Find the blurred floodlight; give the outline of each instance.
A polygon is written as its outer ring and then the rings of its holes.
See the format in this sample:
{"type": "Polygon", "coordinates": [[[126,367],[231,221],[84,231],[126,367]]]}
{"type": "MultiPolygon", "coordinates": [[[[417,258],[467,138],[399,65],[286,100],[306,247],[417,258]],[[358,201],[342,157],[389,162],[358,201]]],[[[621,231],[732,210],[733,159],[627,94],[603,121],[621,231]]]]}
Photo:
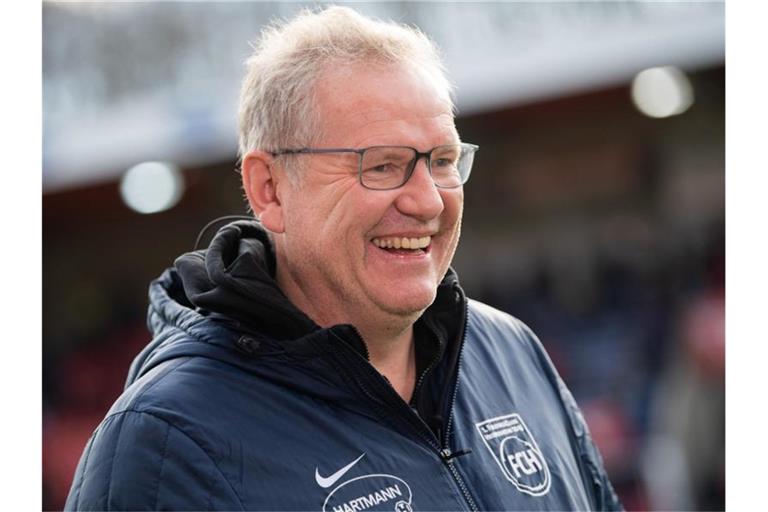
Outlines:
{"type": "Polygon", "coordinates": [[[679,68],[669,66],[646,69],[637,74],[633,81],[631,93],[636,107],[645,115],[656,118],[663,118],[683,113],[693,104],[693,89],[687,77],[679,68]]]}
{"type": "Polygon", "coordinates": [[[141,163],[127,170],[121,179],[120,188],[121,197],[130,208],[140,213],[146,214],[159,212],[172,208],[182,196],[184,185],[183,177],[176,166],[167,162],[150,161],[141,163]]]}

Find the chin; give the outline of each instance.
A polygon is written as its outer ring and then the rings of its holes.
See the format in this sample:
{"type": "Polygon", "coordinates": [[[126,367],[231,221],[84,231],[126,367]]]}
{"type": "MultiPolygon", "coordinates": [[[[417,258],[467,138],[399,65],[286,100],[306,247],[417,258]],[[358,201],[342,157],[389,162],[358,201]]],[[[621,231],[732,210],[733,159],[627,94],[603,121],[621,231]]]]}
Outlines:
{"type": "Polygon", "coordinates": [[[391,296],[379,302],[382,309],[391,314],[399,316],[419,316],[434,302],[436,295],[436,287],[429,290],[410,291],[411,293],[400,294],[394,297],[391,296]]]}

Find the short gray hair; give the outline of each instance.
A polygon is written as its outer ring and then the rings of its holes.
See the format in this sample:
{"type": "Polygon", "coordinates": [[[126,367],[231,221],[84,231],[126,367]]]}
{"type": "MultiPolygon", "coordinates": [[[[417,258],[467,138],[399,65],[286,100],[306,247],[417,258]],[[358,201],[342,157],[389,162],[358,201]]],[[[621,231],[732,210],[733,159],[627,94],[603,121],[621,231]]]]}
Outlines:
{"type": "Polygon", "coordinates": [[[333,6],[317,12],[305,9],[290,21],[272,24],[263,31],[252,55],[246,62],[247,71],[242,85],[239,108],[239,151],[241,158],[249,151],[258,150],[272,151],[282,148],[312,145],[320,133],[320,124],[314,103],[313,88],[315,81],[331,63],[379,62],[412,65],[427,72],[451,102],[453,89],[447,78],[436,46],[426,35],[416,28],[401,24],[370,19],[347,7],[333,6]]]}

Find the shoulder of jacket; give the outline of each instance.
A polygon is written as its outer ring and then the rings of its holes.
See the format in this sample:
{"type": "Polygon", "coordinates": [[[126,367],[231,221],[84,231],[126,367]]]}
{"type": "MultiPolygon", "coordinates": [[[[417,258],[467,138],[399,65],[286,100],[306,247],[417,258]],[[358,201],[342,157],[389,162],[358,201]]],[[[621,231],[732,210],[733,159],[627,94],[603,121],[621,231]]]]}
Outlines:
{"type": "Polygon", "coordinates": [[[160,362],[134,380],[131,384],[127,386],[123,393],[114,404],[123,404],[123,408],[130,409],[136,409],[136,404],[145,399],[149,393],[162,382],[166,380],[175,378],[175,371],[181,366],[192,360],[192,357],[184,357],[182,358],[170,359],[160,362]]]}
{"type": "Polygon", "coordinates": [[[231,508],[242,508],[240,497],[231,483],[232,479],[223,474],[207,444],[159,415],[144,411],[122,410],[106,417],[90,438],[77,468],[65,510],[114,510],[174,508],[178,509],[208,507],[213,505],[212,498],[217,497],[229,502],[231,508]],[[186,487],[184,494],[177,491],[186,487]]]}
{"type": "Polygon", "coordinates": [[[488,321],[499,322],[519,322],[518,319],[507,313],[475,299],[468,299],[468,307],[470,314],[474,314],[476,316],[488,321]]]}
{"type": "Polygon", "coordinates": [[[243,379],[248,378],[243,370],[232,364],[217,359],[191,354],[170,359],[160,362],[129,385],[114,403],[107,416],[125,411],[145,412],[174,423],[174,418],[180,418],[191,422],[206,414],[212,403],[220,403],[224,400],[233,400],[239,395],[228,390],[226,384],[234,379],[243,379]]]}
{"type": "Polygon", "coordinates": [[[468,304],[467,337],[466,349],[490,361],[504,361],[511,357],[515,358],[519,361],[525,361],[541,370],[553,384],[557,385],[559,376],[545,348],[537,336],[528,325],[519,319],[507,313],[488,305],[471,299],[468,304]]]}
{"type": "Polygon", "coordinates": [[[473,299],[468,299],[468,333],[484,336],[499,337],[500,334],[504,339],[510,339],[528,345],[533,345],[538,350],[540,342],[531,329],[519,319],[505,312],[473,299]]]}

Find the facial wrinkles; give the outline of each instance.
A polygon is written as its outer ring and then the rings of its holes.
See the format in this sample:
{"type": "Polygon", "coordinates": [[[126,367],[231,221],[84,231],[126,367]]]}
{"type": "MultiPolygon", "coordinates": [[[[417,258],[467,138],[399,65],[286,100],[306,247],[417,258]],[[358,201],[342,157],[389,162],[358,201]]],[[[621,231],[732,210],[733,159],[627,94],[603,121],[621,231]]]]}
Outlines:
{"type": "Polygon", "coordinates": [[[425,142],[425,144],[432,144],[427,148],[417,148],[426,150],[438,145],[456,143],[459,139],[451,114],[441,112],[433,115],[404,117],[395,121],[391,119],[380,119],[373,115],[363,115],[365,122],[356,125],[350,130],[355,136],[356,147],[362,147],[373,145],[413,145],[405,141],[413,140],[408,135],[412,133],[439,133],[439,137],[425,142]]]}
{"type": "MultiPolygon", "coordinates": [[[[288,260],[293,263],[281,267],[289,273],[297,291],[303,296],[302,304],[308,314],[321,325],[329,325],[349,320],[335,317],[331,314],[344,311],[336,305],[354,301],[345,287],[328,287],[319,284],[342,282],[347,278],[337,267],[327,264],[327,246],[320,243],[303,244],[304,235],[300,232],[287,238],[293,239],[286,248],[290,254],[288,260]],[[323,308],[313,308],[311,304],[324,304],[323,308]]],[[[323,240],[333,236],[338,236],[339,222],[336,218],[344,211],[335,214],[324,211],[322,205],[312,205],[309,209],[298,213],[299,217],[290,220],[290,225],[300,226],[302,222],[301,216],[310,216],[327,219],[321,227],[323,240]]],[[[335,201],[332,212],[336,212],[339,201],[335,201]]],[[[336,238],[336,247],[340,246],[340,238],[336,238]]]]}
{"type": "MultiPolygon", "coordinates": [[[[374,123],[380,121],[392,121],[391,117],[392,109],[388,107],[374,106],[365,107],[360,104],[355,111],[357,117],[364,123],[374,123]]],[[[453,117],[449,108],[446,104],[446,108],[435,108],[430,112],[419,115],[415,112],[405,116],[397,116],[405,120],[434,119],[443,116],[449,117],[452,123],[453,117]]],[[[397,112],[403,112],[399,108],[397,112]]]]}
{"type": "Polygon", "coordinates": [[[322,208],[325,205],[330,205],[330,209],[325,212],[326,221],[325,225],[335,230],[340,228],[339,223],[345,215],[349,214],[347,196],[351,194],[358,194],[362,192],[358,184],[357,169],[353,169],[348,165],[326,168],[316,169],[317,175],[314,179],[329,195],[326,195],[323,200],[323,204],[317,204],[318,208],[322,208]]]}
{"type": "MultiPolygon", "coordinates": [[[[389,204],[379,223],[371,227],[372,231],[381,227],[382,222],[391,225],[394,232],[402,232],[406,230],[422,231],[427,230],[437,231],[439,227],[439,216],[427,225],[409,216],[398,211],[396,197],[403,191],[371,191],[359,186],[357,170],[353,164],[343,159],[332,159],[327,155],[316,155],[317,163],[309,171],[315,173],[310,178],[332,193],[328,202],[332,204],[330,212],[326,212],[328,225],[339,226],[348,212],[346,205],[346,196],[350,194],[363,194],[355,202],[370,203],[366,208],[375,209],[381,207],[382,201],[389,204]],[[384,194],[389,194],[389,198],[384,201],[384,194]],[[336,216],[337,209],[342,212],[336,216]],[[386,219],[392,217],[391,221],[386,219]]],[[[355,146],[364,147],[368,145],[367,141],[371,141],[371,145],[386,145],[385,141],[391,140],[391,145],[400,145],[413,139],[402,137],[392,138],[394,134],[402,133],[404,128],[413,129],[415,119],[421,119],[426,123],[433,123],[436,118],[444,117],[445,135],[431,140],[429,147],[417,148],[424,150],[430,149],[436,145],[452,143],[458,139],[451,115],[442,113],[432,117],[393,121],[389,119],[372,121],[382,130],[373,132],[369,129],[361,128],[358,132],[368,132],[366,136],[357,140],[361,141],[355,146]]],[[[423,165],[419,165],[416,172],[424,172],[423,165]]]]}

